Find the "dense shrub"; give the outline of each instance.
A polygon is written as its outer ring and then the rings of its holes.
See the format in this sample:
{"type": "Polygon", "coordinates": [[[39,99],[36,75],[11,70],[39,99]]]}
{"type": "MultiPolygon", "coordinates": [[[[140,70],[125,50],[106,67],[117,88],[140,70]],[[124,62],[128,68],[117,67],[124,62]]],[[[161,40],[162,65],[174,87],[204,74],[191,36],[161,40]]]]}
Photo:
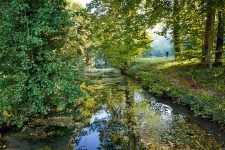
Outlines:
{"type": "Polygon", "coordinates": [[[44,114],[48,113],[50,109],[59,106],[63,107],[77,99],[81,94],[79,86],[81,81],[79,73],[80,65],[79,60],[68,56],[63,55],[64,46],[68,39],[67,34],[71,24],[69,14],[66,8],[66,2],[63,0],[39,0],[35,1],[29,0],[2,0],[0,7],[0,123],[6,123],[13,125],[22,126],[24,122],[31,116],[37,114],[44,114]]]}

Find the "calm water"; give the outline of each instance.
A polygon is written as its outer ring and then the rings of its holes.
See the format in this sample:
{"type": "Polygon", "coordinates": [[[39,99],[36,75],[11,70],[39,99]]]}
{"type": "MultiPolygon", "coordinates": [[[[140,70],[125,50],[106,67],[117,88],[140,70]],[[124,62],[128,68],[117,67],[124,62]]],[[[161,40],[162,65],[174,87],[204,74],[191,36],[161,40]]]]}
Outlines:
{"type": "Polygon", "coordinates": [[[54,129],[62,133],[59,135],[48,139],[35,141],[22,138],[19,132],[13,132],[7,133],[4,137],[7,150],[71,150],[93,150],[97,149],[110,150],[134,150],[157,149],[182,149],[187,150],[192,149],[201,150],[218,150],[224,148],[225,134],[218,130],[216,126],[213,123],[197,117],[183,106],[178,106],[165,99],[157,99],[149,95],[141,88],[140,84],[126,77],[120,76],[109,78],[105,75],[104,78],[99,78],[89,85],[82,88],[88,92],[90,96],[79,100],[74,105],[74,107],[69,109],[70,114],[74,119],[74,126],[69,128],[60,128],[54,129]]]}

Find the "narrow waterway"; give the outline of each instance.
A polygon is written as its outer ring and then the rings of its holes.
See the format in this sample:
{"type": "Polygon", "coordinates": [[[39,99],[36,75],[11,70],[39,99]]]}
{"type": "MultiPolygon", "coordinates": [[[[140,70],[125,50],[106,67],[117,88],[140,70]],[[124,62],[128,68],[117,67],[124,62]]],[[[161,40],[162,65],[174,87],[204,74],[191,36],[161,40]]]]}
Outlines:
{"type": "Polygon", "coordinates": [[[21,133],[13,131],[4,135],[5,149],[8,150],[91,150],[99,149],[104,150],[134,150],[157,149],[179,149],[188,150],[192,149],[201,150],[220,150],[224,149],[225,141],[225,134],[219,130],[217,126],[213,122],[197,117],[184,106],[181,106],[173,103],[166,99],[157,99],[146,92],[139,83],[127,77],[120,75],[113,75],[113,73],[103,73],[98,76],[92,75],[90,84],[83,87],[90,95],[77,101],[70,114],[73,118],[74,126],[66,128],[55,128],[55,130],[62,133],[48,139],[34,141],[20,136],[21,133]]]}

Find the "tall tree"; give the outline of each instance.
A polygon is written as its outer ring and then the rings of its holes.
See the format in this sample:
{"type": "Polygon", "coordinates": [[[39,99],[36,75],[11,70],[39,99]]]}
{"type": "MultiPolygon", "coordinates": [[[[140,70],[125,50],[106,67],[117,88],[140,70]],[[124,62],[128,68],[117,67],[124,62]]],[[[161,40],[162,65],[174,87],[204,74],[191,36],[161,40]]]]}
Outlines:
{"type": "Polygon", "coordinates": [[[94,29],[96,29],[94,33],[99,39],[96,45],[112,65],[119,66],[127,61],[133,57],[139,55],[143,49],[148,48],[150,43],[149,38],[146,31],[146,24],[143,24],[143,14],[138,12],[140,7],[140,1],[115,1],[117,0],[112,1],[104,0],[106,1],[94,0],[89,6],[90,13],[94,11],[93,15],[97,16],[93,21],[92,25],[95,25],[94,29]]]}
{"type": "Polygon", "coordinates": [[[173,5],[173,10],[172,14],[173,22],[172,28],[173,42],[175,54],[175,58],[177,59],[177,58],[180,54],[181,49],[180,46],[180,37],[181,39],[180,34],[180,7],[179,0],[174,0],[173,5]]]}
{"type": "Polygon", "coordinates": [[[204,43],[202,51],[202,58],[201,62],[203,66],[208,67],[212,66],[211,65],[211,57],[213,49],[213,43],[214,35],[213,37],[214,31],[215,15],[216,11],[215,10],[215,2],[211,0],[207,0],[206,3],[206,21],[205,28],[204,43]]]}
{"type": "Polygon", "coordinates": [[[194,58],[196,57],[196,53],[199,53],[199,44],[201,40],[202,39],[198,37],[202,35],[202,25],[203,19],[202,15],[200,15],[199,5],[200,5],[198,1],[192,0],[175,0],[165,3],[165,8],[167,8],[167,12],[163,18],[162,16],[162,21],[164,26],[162,32],[160,33],[167,37],[168,33],[173,36],[172,37],[172,43],[173,43],[175,59],[181,59],[194,58]]]}
{"type": "Polygon", "coordinates": [[[224,18],[225,20],[224,14],[222,10],[219,10],[218,13],[218,23],[217,38],[216,46],[215,57],[215,66],[222,66],[222,55],[223,51],[224,37],[224,29],[225,23],[224,18]]]}

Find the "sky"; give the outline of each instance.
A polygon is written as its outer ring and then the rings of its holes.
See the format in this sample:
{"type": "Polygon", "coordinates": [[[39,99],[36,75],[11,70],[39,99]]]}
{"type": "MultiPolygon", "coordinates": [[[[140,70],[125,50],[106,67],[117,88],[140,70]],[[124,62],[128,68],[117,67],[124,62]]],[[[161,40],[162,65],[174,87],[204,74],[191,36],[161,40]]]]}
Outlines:
{"type": "Polygon", "coordinates": [[[74,2],[78,2],[84,5],[84,6],[88,3],[92,1],[90,0],[73,0],[74,2]]]}

